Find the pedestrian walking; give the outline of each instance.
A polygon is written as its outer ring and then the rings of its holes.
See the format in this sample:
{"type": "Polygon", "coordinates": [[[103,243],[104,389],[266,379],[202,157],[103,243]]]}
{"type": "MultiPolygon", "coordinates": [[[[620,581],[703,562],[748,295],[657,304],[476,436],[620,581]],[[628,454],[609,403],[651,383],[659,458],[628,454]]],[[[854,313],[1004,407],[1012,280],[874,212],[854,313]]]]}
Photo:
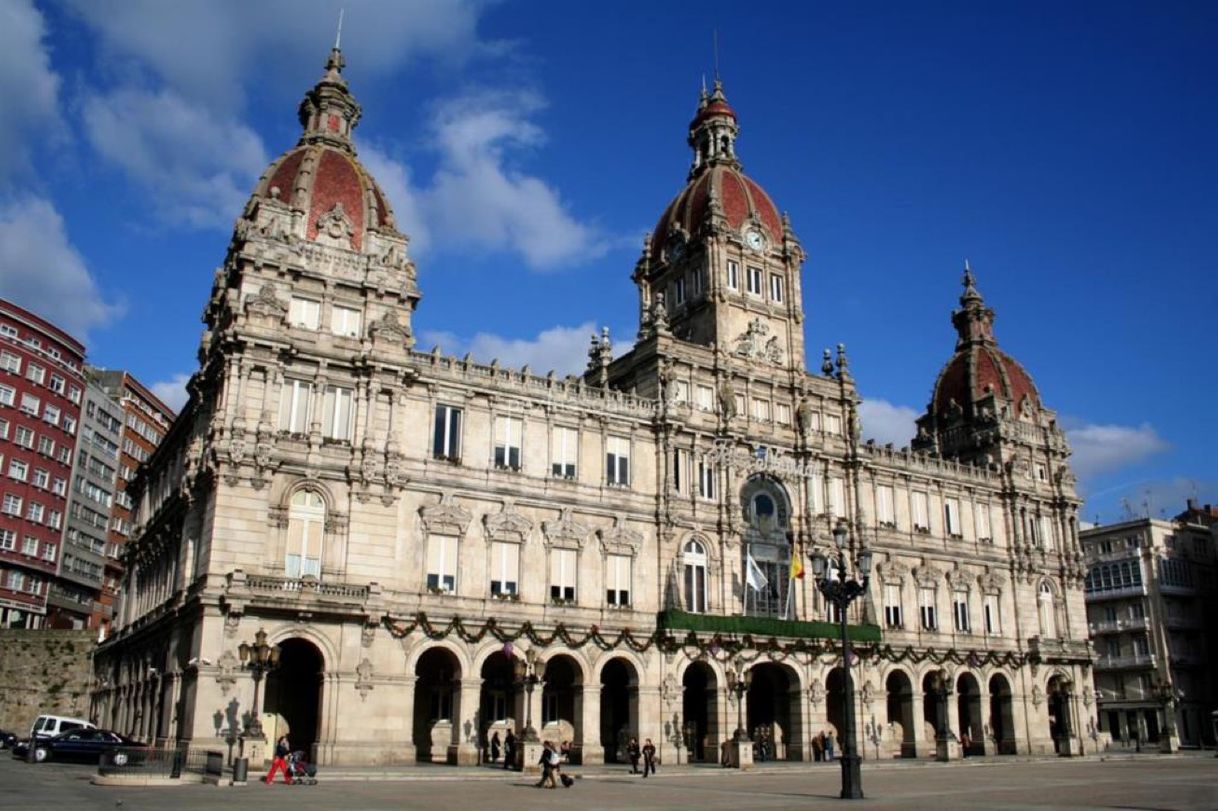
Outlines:
{"type": "Polygon", "coordinates": [[[815,762],[822,762],[824,753],[824,734],[821,732],[814,736],[812,740],[812,746],[815,762]]]}
{"type": "Polygon", "coordinates": [[[636,775],[639,771],[638,767],[640,756],[640,749],[636,738],[631,738],[627,746],[627,755],[631,763],[632,768],[631,773],[636,775]]]}
{"type": "Polygon", "coordinates": [[[514,763],[516,750],[516,738],[512,729],[508,729],[504,741],[504,758],[503,767],[505,770],[511,768],[514,763]]]}
{"type": "Polygon", "coordinates": [[[829,731],[825,737],[825,759],[828,761],[832,761],[834,757],[834,750],[835,744],[833,732],[829,731]]]}
{"type": "Polygon", "coordinates": [[[554,754],[551,741],[544,741],[543,748],[538,763],[541,769],[541,776],[538,782],[534,785],[540,788],[544,787],[555,788],[556,786],[554,778],[554,763],[552,757],[554,754]]]}
{"type": "Polygon", "coordinates": [[[279,770],[283,770],[284,781],[287,785],[292,783],[290,771],[288,767],[286,759],[291,751],[289,741],[287,735],[282,735],[278,740],[275,747],[271,768],[268,774],[264,779],[264,782],[269,785],[273,783],[276,774],[279,770]]]}
{"type": "Polygon", "coordinates": [[[656,770],[655,757],[656,759],[656,748],[649,737],[645,740],[645,744],[642,749],[642,753],[644,762],[643,777],[645,778],[650,774],[655,774],[656,770]]]}
{"type": "Polygon", "coordinates": [[[498,731],[493,733],[490,743],[490,756],[491,762],[496,762],[499,760],[501,748],[501,744],[498,731]]]}

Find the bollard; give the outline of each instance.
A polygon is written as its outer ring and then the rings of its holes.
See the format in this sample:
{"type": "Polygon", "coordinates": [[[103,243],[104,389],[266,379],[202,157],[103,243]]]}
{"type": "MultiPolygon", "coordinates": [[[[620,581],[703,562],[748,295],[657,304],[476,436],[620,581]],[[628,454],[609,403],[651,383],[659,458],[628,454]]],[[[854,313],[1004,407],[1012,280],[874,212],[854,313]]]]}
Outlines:
{"type": "Polygon", "coordinates": [[[238,758],[234,761],[233,768],[233,783],[243,783],[247,782],[248,768],[248,758],[238,758]]]}

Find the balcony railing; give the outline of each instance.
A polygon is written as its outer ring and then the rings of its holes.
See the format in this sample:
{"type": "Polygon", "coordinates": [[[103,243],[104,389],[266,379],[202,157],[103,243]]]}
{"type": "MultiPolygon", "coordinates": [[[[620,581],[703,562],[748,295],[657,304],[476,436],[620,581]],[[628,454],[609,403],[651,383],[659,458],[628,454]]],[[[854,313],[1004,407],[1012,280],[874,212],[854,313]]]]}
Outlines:
{"type": "Polygon", "coordinates": [[[364,603],[380,595],[381,591],[377,583],[358,584],[307,577],[295,578],[268,575],[248,574],[241,570],[235,570],[228,577],[228,592],[244,591],[260,597],[347,604],[354,603],[364,603]]]}
{"type": "Polygon", "coordinates": [[[1092,636],[1103,634],[1145,630],[1148,626],[1147,620],[1143,618],[1131,618],[1125,619],[1098,621],[1089,624],[1089,629],[1092,636]]]}
{"type": "Polygon", "coordinates": [[[1151,654],[1136,654],[1132,655],[1100,655],[1095,662],[1096,669],[1127,669],[1155,667],[1155,657],[1151,654]]]}
{"type": "MultiPolygon", "coordinates": [[[[766,637],[811,638],[840,639],[840,626],[830,622],[784,620],[773,617],[755,616],[729,616],[706,614],[695,614],[672,610],[659,613],[656,625],[661,628],[709,633],[750,635],[766,637]]],[[[880,627],[873,625],[849,625],[848,632],[851,640],[859,642],[878,642],[881,638],[880,627]]]]}

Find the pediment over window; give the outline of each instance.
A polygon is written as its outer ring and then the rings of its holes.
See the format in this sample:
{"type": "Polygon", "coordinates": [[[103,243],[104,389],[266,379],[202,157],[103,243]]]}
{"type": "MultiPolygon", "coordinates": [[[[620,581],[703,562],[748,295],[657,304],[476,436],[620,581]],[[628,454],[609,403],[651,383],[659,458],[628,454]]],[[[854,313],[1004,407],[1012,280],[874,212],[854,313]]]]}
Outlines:
{"type": "Polygon", "coordinates": [[[487,514],[482,518],[488,539],[498,541],[521,543],[526,542],[533,528],[533,522],[516,511],[514,505],[509,502],[504,504],[503,510],[496,514],[487,514]]]}
{"type": "Polygon", "coordinates": [[[944,577],[943,571],[924,561],[917,567],[913,571],[915,579],[920,586],[928,588],[935,588],[941,583],[944,577]]]}
{"type": "Polygon", "coordinates": [[[1006,579],[1001,573],[987,571],[978,576],[978,582],[983,592],[992,593],[998,593],[1006,583],[1006,579]]]}
{"type": "Polygon", "coordinates": [[[589,526],[579,522],[575,519],[571,508],[563,508],[558,519],[543,522],[542,526],[545,540],[548,545],[556,547],[582,549],[584,543],[591,531],[589,526]]]}
{"type": "Polygon", "coordinates": [[[877,564],[877,570],[880,578],[883,582],[897,584],[910,574],[910,567],[896,560],[887,560],[877,564]]]}
{"type": "Polygon", "coordinates": [[[459,505],[451,494],[444,494],[438,504],[426,505],[420,509],[420,515],[425,528],[428,533],[464,536],[472,517],[470,513],[459,505]]]}
{"type": "Polygon", "coordinates": [[[602,547],[606,554],[620,554],[636,556],[640,550],[643,542],[642,534],[625,526],[626,522],[623,516],[617,516],[613,528],[598,530],[602,547]]]}

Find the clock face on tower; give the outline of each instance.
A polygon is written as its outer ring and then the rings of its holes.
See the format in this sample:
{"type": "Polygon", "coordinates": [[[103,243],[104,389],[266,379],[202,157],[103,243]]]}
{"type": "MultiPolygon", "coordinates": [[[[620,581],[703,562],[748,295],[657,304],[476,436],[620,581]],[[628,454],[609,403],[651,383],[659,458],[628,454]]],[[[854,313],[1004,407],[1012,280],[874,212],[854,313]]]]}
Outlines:
{"type": "Polygon", "coordinates": [[[745,243],[751,250],[759,251],[765,246],[764,238],[760,231],[754,228],[750,228],[744,235],[745,243]]]}

